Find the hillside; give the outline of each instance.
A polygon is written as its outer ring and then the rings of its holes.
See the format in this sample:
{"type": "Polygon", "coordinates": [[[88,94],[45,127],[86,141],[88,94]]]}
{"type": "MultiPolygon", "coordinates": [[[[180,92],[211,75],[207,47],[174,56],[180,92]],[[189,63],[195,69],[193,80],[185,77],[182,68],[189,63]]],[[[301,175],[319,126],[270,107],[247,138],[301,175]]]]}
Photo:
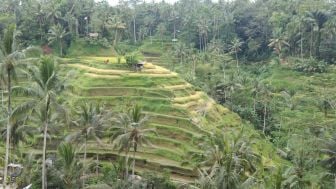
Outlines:
{"type": "MultiPolygon", "coordinates": [[[[279,151],[283,158],[293,162],[293,167],[300,169],[304,165],[299,162],[309,162],[306,169],[299,180],[302,182],[307,182],[318,185],[321,182],[328,182],[329,177],[317,174],[327,167],[331,170],[335,168],[326,166],[326,161],[331,159],[336,155],[332,151],[326,152],[327,148],[334,149],[336,114],[335,88],[336,68],[334,64],[326,65],[327,69],[324,73],[314,72],[305,72],[296,69],[298,62],[306,65],[309,59],[302,60],[296,57],[286,57],[281,63],[275,58],[258,62],[246,62],[242,63],[237,71],[236,61],[228,54],[223,54],[218,61],[214,55],[209,63],[207,58],[201,57],[197,64],[195,71],[195,79],[191,79],[188,75],[183,75],[183,78],[189,79],[197,86],[213,96],[219,102],[241,116],[244,121],[249,121],[254,128],[262,132],[265,126],[265,135],[279,151]],[[223,100],[223,91],[229,96],[227,99],[223,100]],[[265,103],[267,106],[267,113],[265,117],[265,103]],[[223,74],[223,66],[226,72],[223,74]],[[222,79],[225,73],[226,78],[222,79]],[[207,76],[211,74],[211,79],[207,76]]],[[[180,65],[177,58],[171,60],[166,52],[174,53],[174,48],[169,48],[170,44],[163,46],[159,43],[155,43],[156,48],[155,53],[144,51],[147,55],[146,59],[157,64],[177,71],[180,73],[190,73],[193,69],[191,65],[192,61],[180,65]]],[[[293,176],[301,173],[290,172],[293,176]]],[[[148,46],[149,42],[145,42],[143,46],[148,46]]],[[[326,184],[327,189],[332,184],[326,184]]]]}
{"type": "MultiPolygon", "coordinates": [[[[280,160],[276,154],[274,148],[263,139],[250,127],[244,127],[239,116],[223,106],[217,104],[203,92],[181,79],[179,75],[164,68],[147,62],[141,72],[132,72],[123,64],[110,63],[105,65],[102,60],[111,59],[111,57],[83,57],[63,59],[62,70],[66,72],[72,70],[77,70],[76,77],[69,81],[71,88],[70,94],[65,97],[70,105],[74,107],[81,101],[105,103],[110,110],[117,112],[132,104],[140,104],[150,118],[147,127],[156,129],[158,135],[149,135],[152,146],[141,147],[136,154],[136,172],[152,171],[160,173],[164,170],[170,174],[173,180],[184,183],[193,182],[198,175],[196,162],[191,156],[202,152],[200,146],[206,137],[221,131],[234,134],[244,128],[244,135],[254,141],[253,149],[262,157],[264,166],[276,168],[280,160]]],[[[88,155],[95,158],[98,153],[100,160],[107,163],[125,155],[123,152],[119,153],[113,149],[107,136],[103,140],[105,145],[98,145],[93,141],[89,142],[88,155]]],[[[54,152],[56,145],[55,140],[48,146],[50,152],[54,152]]],[[[38,144],[33,153],[41,153],[38,144]]],[[[64,132],[64,136],[73,131],[74,127],[64,132]]],[[[63,138],[59,135],[54,138],[63,138]]]]}

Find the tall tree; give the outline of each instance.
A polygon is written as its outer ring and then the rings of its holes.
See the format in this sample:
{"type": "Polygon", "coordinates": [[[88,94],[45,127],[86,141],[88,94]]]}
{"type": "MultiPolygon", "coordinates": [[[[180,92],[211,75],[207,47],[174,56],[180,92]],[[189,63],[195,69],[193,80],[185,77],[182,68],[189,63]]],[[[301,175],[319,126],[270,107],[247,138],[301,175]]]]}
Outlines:
{"type": "Polygon", "coordinates": [[[119,33],[123,34],[121,32],[126,29],[125,23],[123,23],[119,17],[115,16],[111,18],[109,19],[111,20],[109,20],[111,28],[114,30],[114,37],[113,46],[116,46],[119,39],[119,33]]]}
{"type": "Polygon", "coordinates": [[[201,164],[205,165],[210,166],[210,173],[214,170],[216,172],[211,174],[215,182],[216,188],[230,189],[241,188],[243,187],[241,186],[250,180],[248,179],[244,181],[241,178],[241,173],[247,171],[253,174],[256,170],[256,166],[260,163],[260,156],[253,152],[252,148],[251,148],[249,139],[243,138],[243,129],[238,134],[234,134],[231,139],[229,136],[222,133],[217,134],[211,137],[206,145],[204,145],[205,149],[205,154],[206,160],[201,164]]]}
{"type": "Polygon", "coordinates": [[[289,46],[289,43],[282,37],[277,37],[279,38],[274,38],[270,39],[270,44],[269,42],[268,46],[273,48],[276,54],[278,54],[279,61],[281,62],[281,57],[283,46],[289,46]]]}
{"type": "Polygon", "coordinates": [[[42,43],[42,41],[44,32],[43,29],[43,25],[45,22],[47,18],[46,18],[47,16],[44,9],[43,8],[42,4],[40,3],[38,3],[36,12],[35,14],[37,18],[38,24],[39,22],[40,32],[40,39],[42,43]]]}
{"type": "Polygon", "coordinates": [[[120,126],[120,125],[113,128],[114,129],[113,142],[114,145],[119,147],[119,148],[128,150],[132,147],[133,151],[132,175],[134,176],[135,170],[135,155],[138,149],[138,146],[146,145],[150,145],[151,144],[147,138],[148,133],[156,133],[155,129],[149,128],[145,128],[146,122],[148,121],[148,117],[147,116],[143,114],[142,109],[139,105],[136,105],[128,112],[127,117],[123,118],[126,120],[126,124],[120,126]]]}
{"type": "Polygon", "coordinates": [[[99,143],[101,143],[100,138],[102,136],[104,123],[104,111],[103,107],[98,104],[95,107],[93,104],[89,103],[82,103],[79,107],[76,112],[79,117],[78,120],[74,121],[75,125],[80,127],[80,128],[77,132],[70,134],[67,138],[67,140],[73,141],[79,141],[84,143],[84,147],[83,172],[82,186],[84,189],[85,185],[86,166],[87,152],[87,144],[88,140],[92,138],[93,139],[99,143]]]}
{"type": "Polygon", "coordinates": [[[315,47],[315,54],[317,58],[320,58],[320,51],[321,37],[322,33],[321,30],[323,29],[324,25],[328,20],[328,14],[326,11],[320,10],[316,10],[318,11],[312,11],[307,13],[308,19],[313,25],[313,28],[311,29],[317,33],[317,37],[315,47]]]}
{"type": "Polygon", "coordinates": [[[202,18],[201,18],[198,23],[197,26],[198,26],[199,38],[199,47],[200,51],[204,51],[206,50],[208,37],[209,27],[206,19],[202,18]]]}
{"type": "Polygon", "coordinates": [[[54,42],[58,43],[58,45],[60,52],[60,56],[63,56],[63,43],[64,37],[68,34],[63,27],[59,24],[51,27],[49,33],[50,31],[48,39],[49,43],[54,43],[54,42]]]}
{"type": "Polygon", "coordinates": [[[10,121],[10,117],[12,110],[11,98],[12,92],[12,78],[16,76],[15,69],[15,60],[16,52],[14,48],[14,36],[15,26],[11,25],[7,30],[4,37],[3,46],[1,51],[0,52],[0,74],[2,80],[6,80],[7,85],[8,101],[7,99],[8,104],[7,111],[7,119],[6,140],[6,151],[5,160],[4,171],[3,186],[6,187],[7,185],[7,179],[8,163],[9,157],[10,139],[11,133],[10,135],[11,128],[10,121]]]}
{"type": "Polygon", "coordinates": [[[153,28],[155,20],[155,18],[151,15],[149,15],[144,18],[144,23],[146,26],[149,33],[149,35],[151,43],[152,45],[152,36],[153,28]]]}
{"type": "Polygon", "coordinates": [[[237,68],[239,68],[239,65],[238,54],[241,50],[241,46],[243,45],[243,41],[242,43],[239,38],[234,38],[231,42],[230,51],[235,54],[237,68]]]}
{"type": "Polygon", "coordinates": [[[137,42],[136,31],[136,27],[137,23],[136,25],[137,10],[136,7],[137,9],[137,3],[141,0],[130,0],[130,2],[132,6],[132,14],[133,22],[132,20],[133,26],[133,36],[135,44],[137,42]]]}
{"type": "Polygon", "coordinates": [[[58,103],[57,96],[64,88],[64,81],[60,80],[56,67],[54,58],[47,56],[41,58],[39,67],[33,66],[29,68],[29,72],[31,76],[32,82],[30,86],[21,87],[21,90],[27,94],[31,95],[33,98],[25,103],[24,107],[29,107],[37,116],[43,129],[43,141],[42,174],[42,189],[47,189],[46,162],[47,145],[48,129],[49,125],[54,125],[63,121],[67,121],[67,113],[63,106],[58,103]],[[57,117],[60,121],[56,121],[57,117]]]}
{"type": "Polygon", "coordinates": [[[163,37],[167,30],[165,24],[164,23],[160,23],[157,27],[157,31],[159,34],[161,41],[161,45],[163,45],[163,37]]]}
{"type": "MultiPolygon", "coordinates": [[[[6,141],[6,154],[5,161],[4,178],[8,177],[7,176],[7,169],[9,154],[10,142],[11,132],[12,102],[12,79],[16,80],[16,76],[17,68],[26,63],[25,58],[25,54],[31,52],[36,52],[36,48],[32,47],[29,47],[25,49],[21,50],[16,49],[15,38],[15,25],[9,25],[6,31],[3,39],[3,43],[0,48],[0,82],[7,84],[7,99],[8,97],[7,104],[7,118],[6,141]]],[[[6,183],[6,179],[3,180],[4,187],[6,183]]]]}
{"type": "Polygon", "coordinates": [[[69,189],[78,188],[79,186],[80,174],[82,167],[80,162],[77,157],[77,153],[74,147],[69,143],[63,143],[59,145],[58,150],[58,157],[56,166],[57,172],[56,172],[63,182],[63,186],[65,189],[69,189]]]}
{"type": "Polygon", "coordinates": [[[260,94],[261,100],[263,104],[263,114],[262,112],[263,120],[263,125],[262,130],[264,134],[266,133],[267,121],[267,117],[269,116],[270,112],[270,105],[272,98],[272,92],[269,86],[267,85],[263,85],[261,89],[260,94]]]}

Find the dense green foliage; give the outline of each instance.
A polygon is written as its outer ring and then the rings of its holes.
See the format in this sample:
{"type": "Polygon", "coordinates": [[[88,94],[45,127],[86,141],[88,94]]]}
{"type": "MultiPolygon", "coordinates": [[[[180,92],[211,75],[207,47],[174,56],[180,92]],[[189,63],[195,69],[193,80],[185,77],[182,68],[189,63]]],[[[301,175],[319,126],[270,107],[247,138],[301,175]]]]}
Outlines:
{"type": "MultiPolygon", "coordinates": [[[[34,188],[156,188],[174,189],[179,187],[207,189],[223,188],[227,189],[242,188],[334,188],[336,184],[336,154],[335,150],[336,114],[336,69],[336,0],[330,0],[254,0],[217,1],[205,0],[180,0],[173,4],[162,2],[144,2],[137,0],[121,0],[117,6],[110,6],[107,1],[81,0],[0,0],[0,76],[1,106],[0,121],[2,142],[0,165],[5,167],[10,161],[24,164],[23,171],[16,181],[20,188],[32,183],[34,188]],[[172,70],[150,64],[138,69],[137,64],[143,59],[172,70]],[[218,105],[201,91],[205,92],[223,106],[218,105]],[[41,50],[29,52],[35,46],[41,50]]],[[[5,178],[11,174],[4,169],[5,178]]]]}
{"type": "Polygon", "coordinates": [[[308,59],[304,60],[297,60],[297,62],[295,62],[294,69],[297,71],[307,73],[323,73],[327,71],[328,67],[327,63],[323,61],[319,61],[314,59],[308,59]]]}

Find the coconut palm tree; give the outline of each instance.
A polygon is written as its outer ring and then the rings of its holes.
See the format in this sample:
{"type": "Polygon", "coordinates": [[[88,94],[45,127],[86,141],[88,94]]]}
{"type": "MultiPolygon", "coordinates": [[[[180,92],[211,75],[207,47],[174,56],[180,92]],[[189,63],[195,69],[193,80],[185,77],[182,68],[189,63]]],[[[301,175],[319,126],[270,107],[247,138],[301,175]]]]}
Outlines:
{"type": "Polygon", "coordinates": [[[253,99],[253,109],[255,113],[256,111],[256,103],[258,96],[261,91],[262,87],[262,83],[261,83],[260,79],[255,79],[253,82],[253,84],[251,90],[252,95],[253,99]]]}
{"type": "Polygon", "coordinates": [[[209,172],[205,169],[199,169],[198,172],[199,172],[199,176],[195,182],[195,184],[191,186],[191,188],[204,189],[216,189],[215,179],[214,181],[215,175],[217,170],[215,169],[211,169],[209,172]]]}
{"type": "Polygon", "coordinates": [[[68,35],[68,34],[63,27],[59,24],[51,27],[49,31],[49,35],[48,40],[50,44],[53,43],[58,43],[58,45],[60,49],[60,56],[63,56],[63,40],[66,35],[68,35]]]}
{"type": "Polygon", "coordinates": [[[119,113],[114,119],[113,117],[113,125],[111,129],[112,133],[111,138],[113,147],[118,149],[120,151],[118,152],[125,151],[126,155],[125,156],[125,177],[127,180],[128,176],[128,155],[130,148],[129,142],[127,138],[125,137],[118,137],[124,134],[126,134],[128,128],[131,122],[130,118],[128,113],[122,112],[123,113],[119,113]]]}
{"type": "Polygon", "coordinates": [[[312,24],[312,32],[317,32],[317,37],[315,47],[315,53],[316,57],[320,58],[320,47],[322,30],[324,26],[324,24],[328,21],[329,17],[329,13],[324,11],[318,10],[315,11],[307,12],[307,16],[306,20],[312,24]]]}
{"type": "MultiPolygon", "coordinates": [[[[139,105],[135,105],[127,114],[122,114],[118,120],[120,124],[113,126],[112,130],[112,134],[113,146],[118,148],[120,150],[125,150],[127,156],[130,149],[133,148],[133,152],[132,175],[134,176],[135,166],[135,155],[137,151],[139,146],[146,145],[151,145],[147,137],[149,133],[156,133],[155,129],[149,128],[145,128],[146,123],[148,120],[148,116],[143,114],[142,109],[139,105]]],[[[126,173],[126,177],[127,175],[129,173],[126,173]]]]}
{"type": "Polygon", "coordinates": [[[167,29],[164,23],[160,23],[160,25],[159,23],[156,29],[159,34],[161,41],[161,45],[163,45],[163,37],[164,35],[167,31],[167,29]]]}
{"type": "Polygon", "coordinates": [[[114,31],[115,36],[114,37],[113,46],[116,46],[119,39],[119,32],[121,33],[122,31],[126,29],[126,24],[122,22],[121,18],[116,16],[115,16],[111,18],[110,17],[108,22],[110,22],[109,25],[114,31]]]}
{"type": "Polygon", "coordinates": [[[231,139],[230,136],[221,133],[217,134],[211,137],[207,144],[205,146],[205,151],[204,156],[207,159],[201,164],[210,166],[212,172],[212,169],[215,169],[215,173],[213,178],[215,182],[216,188],[230,189],[239,188],[246,180],[243,183],[240,176],[246,172],[253,173],[256,171],[256,165],[259,164],[261,159],[260,156],[253,152],[252,148],[250,147],[250,143],[249,139],[243,138],[243,129],[238,134],[234,134],[231,139]]]}
{"type": "Polygon", "coordinates": [[[207,22],[209,22],[205,19],[201,18],[202,19],[199,19],[197,26],[198,27],[199,39],[199,50],[202,51],[206,51],[208,37],[209,27],[207,22]]]}
{"type": "Polygon", "coordinates": [[[333,106],[333,100],[332,102],[331,98],[327,97],[323,96],[325,97],[320,98],[317,103],[318,108],[322,111],[323,111],[325,117],[329,116],[328,115],[329,110],[331,110],[336,107],[333,106]]]}
{"type": "Polygon", "coordinates": [[[13,47],[14,39],[14,32],[15,28],[14,26],[10,26],[7,30],[5,34],[3,42],[4,42],[3,46],[3,50],[0,51],[0,72],[1,80],[6,80],[7,86],[8,98],[7,102],[8,102],[7,114],[8,114],[7,120],[6,139],[6,149],[4,175],[3,182],[3,186],[6,186],[7,174],[7,169],[9,156],[10,138],[10,127],[11,129],[10,120],[10,116],[12,109],[11,100],[12,88],[12,84],[11,82],[12,78],[16,76],[14,63],[15,61],[15,52],[13,47]]]}
{"type": "Polygon", "coordinates": [[[294,90],[284,90],[286,91],[282,91],[281,93],[284,99],[286,104],[290,109],[290,110],[294,110],[296,103],[295,97],[296,91],[294,90]]]}
{"type": "Polygon", "coordinates": [[[272,93],[271,88],[267,85],[263,85],[261,89],[260,94],[261,99],[264,106],[264,110],[262,116],[263,114],[263,130],[262,130],[265,135],[266,129],[266,120],[267,116],[269,113],[269,104],[271,103],[272,97],[272,93]]]}
{"type": "Polygon", "coordinates": [[[174,45],[174,53],[179,59],[180,64],[182,64],[187,53],[186,54],[187,48],[187,46],[183,43],[178,43],[174,45]]]}
{"type": "MultiPolygon", "coordinates": [[[[10,120],[12,113],[12,103],[11,99],[12,93],[12,80],[16,79],[17,68],[24,63],[25,53],[35,50],[35,48],[30,47],[26,49],[20,51],[16,49],[15,40],[15,25],[10,25],[7,29],[4,36],[3,40],[3,44],[0,45],[0,82],[6,85],[7,89],[7,117],[6,146],[5,165],[4,174],[4,178],[7,178],[7,169],[9,153],[10,143],[10,138],[11,134],[10,133],[11,127],[10,120]]],[[[6,183],[6,179],[4,179],[3,182],[4,186],[6,183]]]]}
{"type": "Polygon", "coordinates": [[[40,39],[41,41],[39,42],[42,42],[44,31],[43,33],[42,25],[45,23],[47,15],[46,14],[45,10],[43,8],[41,3],[38,3],[37,5],[37,9],[35,15],[39,24],[40,34],[40,39]]]}
{"type": "Polygon", "coordinates": [[[62,4],[55,2],[53,2],[47,5],[50,5],[47,8],[47,18],[52,24],[56,25],[58,20],[61,16],[60,5],[62,4]]]}
{"type": "Polygon", "coordinates": [[[279,61],[281,61],[281,57],[283,46],[289,46],[289,43],[284,39],[285,38],[280,36],[275,38],[270,39],[270,43],[267,45],[272,48],[273,48],[276,53],[277,54],[278,54],[279,61]]]}
{"type": "Polygon", "coordinates": [[[141,0],[130,0],[130,3],[132,6],[131,12],[133,25],[133,31],[134,43],[138,42],[137,41],[136,32],[136,21],[137,13],[136,9],[137,3],[141,0]]]}
{"type": "Polygon", "coordinates": [[[53,124],[55,125],[61,122],[56,121],[58,117],[62,121],[67,120],[67,115],[66,111],[63,106],[60,105],[57,100],[57,96],[64,88],[64,81],[60,81],[56,67],[54,58],[49,56],[41,58],[39,66],[33,66],[29,67],[28,71],[30,74],[32,81],[30,86],[21,87],[17,89],[29,95],[33,98],[22,105],[26,109],[30,109],[33,114],[37,115],[38,121],[42,124],[43,134],[43,146],[42,169],[42,189],[44,189],[47,187],[46,172],[46,151],[47,147],[48,127],[53,124]]]}
{"type": "Polygon", "coordinates": [[[298,157],[293,160],[294,164],[293,166],[289,166],[285,171],[283,175],[284,179],[282,183],[282,184],[284,187],[285,188],[294,188],[303,189],[307,187],[309,182],[305,177],[304,179],[305,173],[305,166],[306,166],[302,157],[298,157]]]}
{"type": "Polygon", "coordinates": [[[58,148],[58,159],[56,163],[56,165],[57,173],[63,182],[63,185],[65,189],[69,189],[78,188],[82,166],[77,158],[77,153],[74,147],[69,143],[62,143],[58,148]]]}
{"type": "Polygon", "coordinates": [[[145,16],[144,19],[144,24],[146,25],[147,29],[147,30],[149,33],[151,43],[152,45],[152,34],[153,26],[155,22],[155,17],[152,15],[147,15],[149,16],[145,16]]]}
{"type": "Polygon", "coordinates": [[[103,107],[98,104],[95,106],[91,103],[82,103],[76,112],[79,117],[78,120],[74,121],[74,124],[81,128],[76,132],[70,134],[67,138],[68,141],[72,141],[74,140],[80,142],[84,144],[83,174],[82,185],[83,189],[85,185],[86,157],[87,159],[87,144],[88,140],[92,138],[99,143],[101,143],[100,138],[102,134],[103,130],[104,122],[104,115],[105,113],[103,107]]]}
{"type": "Polygon", "coordinates": [[[243,45],[243,41],[242,43],[239,38],[235,38],[231,41],[230,52],[235,54],[237,67],[238,69],[239,67],[238,54],[241,50],[241,46],[243,45]]]}
{"type": "MultiPolygon", "coordinates": [[[[25,122],[27,118],[27,117],[22,119],[15,117],[15,112],[16,110],[14,108],[13,113],[10,119],[11,120],[10,141],[13,150],[14,152],[20,142],[28,142],[27,138],[32,137],[36,130],[35,127],[28,125],[25,122]]],[[[1,130],[1,135],[2,133],[3,138],[6,138],[7,131],[4,126],[1,130]]],[[[1,121],[0,124],[1,126],[1,121]]]]}

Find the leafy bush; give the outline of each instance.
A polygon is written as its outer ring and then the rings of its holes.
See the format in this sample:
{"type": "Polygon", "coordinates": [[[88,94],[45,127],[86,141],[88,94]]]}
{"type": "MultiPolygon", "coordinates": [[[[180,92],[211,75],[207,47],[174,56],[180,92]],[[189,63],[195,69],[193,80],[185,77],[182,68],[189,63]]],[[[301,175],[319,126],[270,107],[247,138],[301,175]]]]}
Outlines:
{"type": "Polygon", "coordinates": [[[127,67],[134,68],[135,68],[136,65],[139,61],[139,56],[135,53],[129,53],[131,54],[126,54],[125,56],[126,64],[129,66],[127,67]]]}
{"type": "Polygon", "coordinates": [[[326,62],[317,60],[312,58],[310,59],[298,60],[295,62],[294,69],[297,71],[307,73],[323,73],[327,71],[328,65],[326,62]]]}
{"type": "Polygon", "coordinates": [[[111,46],[109,42],[106,38],[94,38],[86,37],[85,40],[87,43],[87,44],[91,45],[100,46],[107,48],[109,48],[111,46]]]}
{"type": "Polygon", "coordinates": [[[143,60],[143,56],[138,52],[132,52],[134,53],[129,53],[125,55],[125,57],[126,63],[128,67],[133,69],[137,69],[136,64],[143,60]]]}
{"type": "Polygon", "coordinates": [[[126,53],[130,53],[136,51],[137,47],[137,46],[132,45],[124,43],[119,43],[118,45],[114,47],[116,52],[119,53],[117,54],[122,56],[126,54],[126,53]]]}
{"type": "Polygon", "coordinates": [[[152,188],[169,189],[176,189],[176,187],[174,183],[170,181],[169,174],[159,175],[155,173],[147,172],[145,173],[144,173],[143,177],[148,188],[152,188]]]}

